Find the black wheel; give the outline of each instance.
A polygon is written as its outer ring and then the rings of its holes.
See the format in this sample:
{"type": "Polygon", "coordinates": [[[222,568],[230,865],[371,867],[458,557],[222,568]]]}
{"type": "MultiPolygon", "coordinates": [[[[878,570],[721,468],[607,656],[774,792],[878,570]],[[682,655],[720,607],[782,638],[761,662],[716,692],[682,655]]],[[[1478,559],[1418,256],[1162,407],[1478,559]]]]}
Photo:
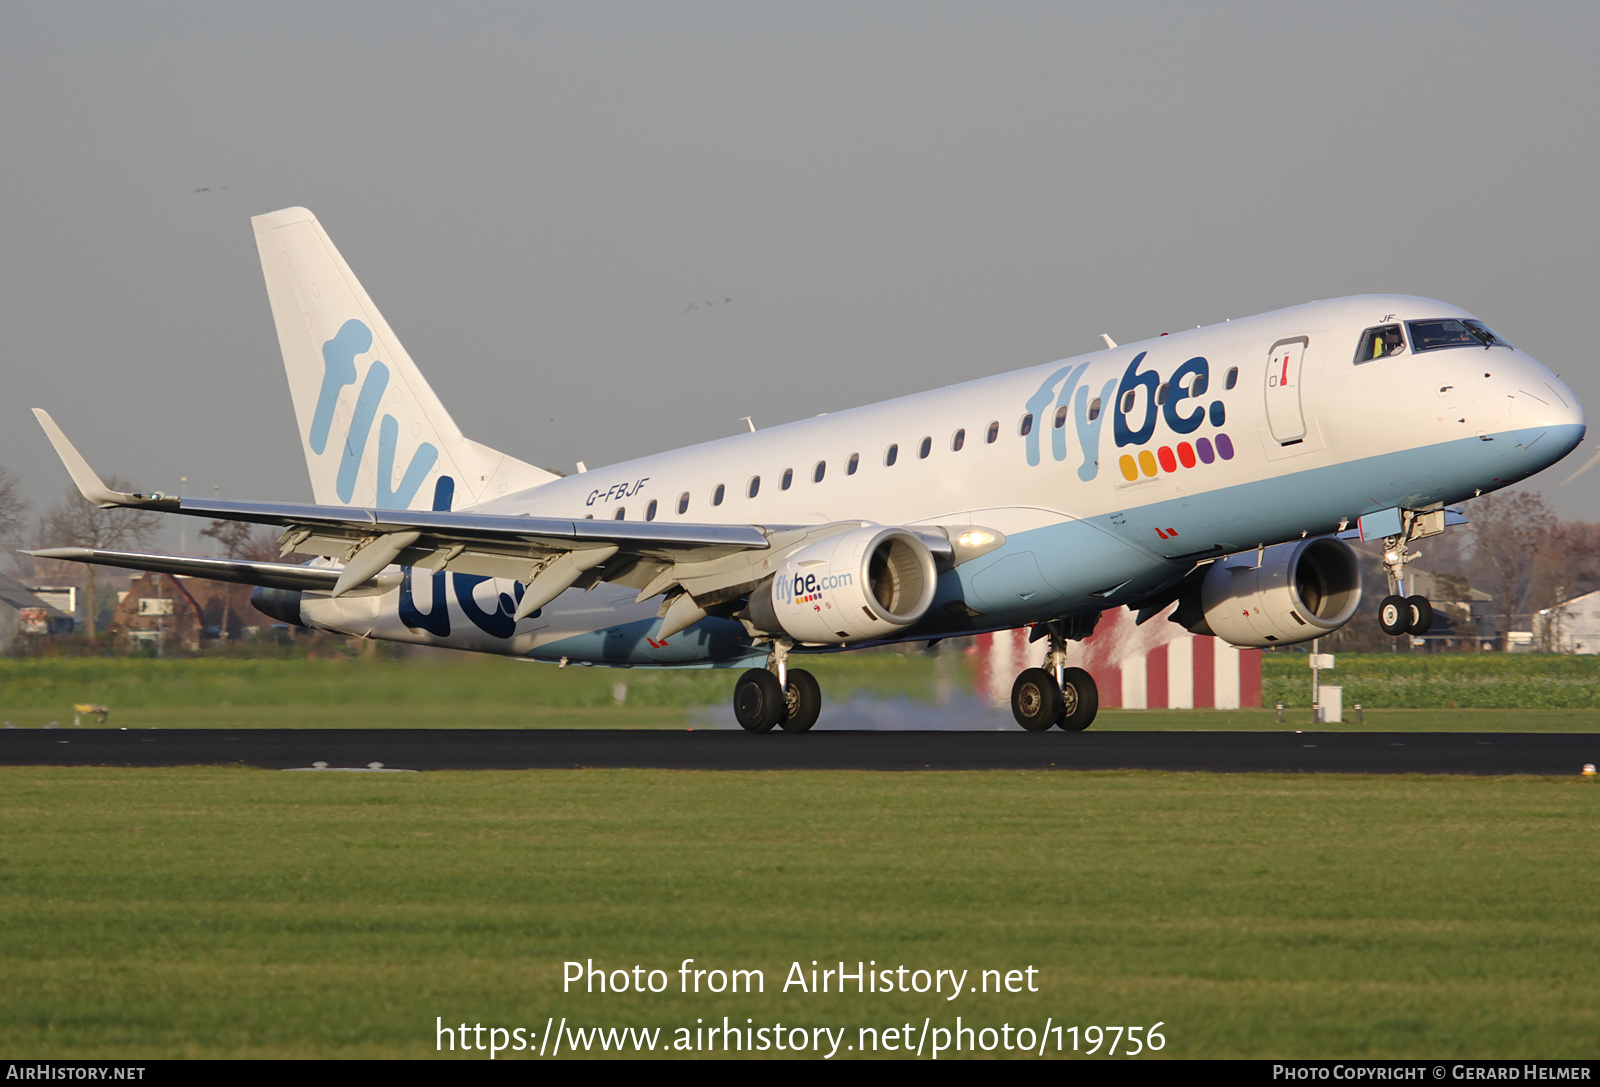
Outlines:
{"type": "Polygon", "coordinates": [[[1430,602],[1425,597],[1418,595],[1406,598],[1405,603],[1408,609],[1407,615],[1408,619],[1406,630],[1410,635],[1421,635],[1427,633],[1431,626],[1433,618],[1433,609],[1430,602]]]}
{"type": "Polygon", "coordinates": [[[766,669],[750,669],[742,674],[736,684],[734,695],[734,707],[737,720],[744,729],[751,732],[767,732],[783,718],[785,706],[784,696],[776,677],[766,669]]]}
{"type": "Polygon", "coordinates": [[[1014,719],[1027,731],[1043,731],[1052,727],[1063,714],[1062,692],[1051,672],[1041,668],[1030,668],[1023,671],[1014,682],[1011,698],[1014,719]]]}
{"type": "Polygon", "coordinates": [[[1060,686],[1063,705],[1063,714],[1056,724],[1064,731],[1081,731],[1087,729],[1095,718],[1098,708],[1098,692],[1096,683],[1088,672],[1079,668],[1066,668],[1060,686]]]}
{"type": "Polygon", "coordinates": [[[1405,633],[1411,621],[1412,616],[1410,608],[1405,600],[1397,595],[1390,595],[1383,598],[1379,606],[1379,625],[1385,634],[1398,635],[1405,633]]]}
{"type": "Polygon", "coordinates": [[[799,669],[787,669],[787,683],[784,689],[785,714],[781,722],[783,730],[790,732],[803,732],[809,730],[816,722],[820,713],[821,694],[819,684],[810,672],[799,669]]]}

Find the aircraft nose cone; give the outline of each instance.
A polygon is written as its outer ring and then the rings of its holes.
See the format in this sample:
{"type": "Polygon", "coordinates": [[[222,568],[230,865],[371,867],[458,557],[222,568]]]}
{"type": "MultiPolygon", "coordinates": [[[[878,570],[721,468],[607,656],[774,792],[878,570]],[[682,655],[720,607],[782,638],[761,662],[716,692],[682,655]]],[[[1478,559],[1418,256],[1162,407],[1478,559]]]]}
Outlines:
{"type": "Polygon", "coordinates": [[[1541,462],[1541,467],[1555,463],[1572,451],[1583,439],[1586,429],[1584,408],[1568,386],[1552,373],[1537,365],[1531,373],[1524,373],[1509,394],[1511,428],[1518,436],[1519,444],[1541,462]]]}
{"type": "Polygon", "coordinates": [[[1510,393],[1511,422],[1514,429],[1580,427],[1585,426],[1585,414],[1575,395],[1553,374],[1540,382],[1520,382],[1515,390],[1510,393]]]}

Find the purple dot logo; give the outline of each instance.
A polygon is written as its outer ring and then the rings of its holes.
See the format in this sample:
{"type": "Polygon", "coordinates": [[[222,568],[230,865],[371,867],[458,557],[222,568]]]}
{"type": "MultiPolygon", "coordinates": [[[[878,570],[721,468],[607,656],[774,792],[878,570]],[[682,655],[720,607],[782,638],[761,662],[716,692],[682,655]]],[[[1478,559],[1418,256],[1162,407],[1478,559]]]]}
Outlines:
{"type": "Polygon", "coordinates": [[[1196,451],[1201,462],[1210,465],[1215,459],[1215,455],[1211,441],[1208,438],[1202,437],[1196,441],[1195,445],[1196,451]]]}
{"type": "Polygon", "coordinates": [[[1234,448],[1232,442],[1226,434],[1220,433],[1216,435],[1215,443],[1217,452],[1222,460],[1231,460],[1234,455],[1234,448]]]}

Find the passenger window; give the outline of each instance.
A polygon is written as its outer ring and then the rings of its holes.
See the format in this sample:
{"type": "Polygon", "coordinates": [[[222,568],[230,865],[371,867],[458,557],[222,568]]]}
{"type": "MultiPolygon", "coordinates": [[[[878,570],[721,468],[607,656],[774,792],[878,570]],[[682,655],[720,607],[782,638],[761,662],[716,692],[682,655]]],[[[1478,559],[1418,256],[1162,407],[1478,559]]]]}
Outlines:
{"type": "Polygon", "coordinates": [[[885,466],[892,466],[896,463],[898,451],[898,444],[891,444],[886,451],[884,461],[885,466]]]}
{"type": "Polygon", "coordinates": [[[931,437],[925,436],[922,440],[919,449],[919,459],[924,459],[928,457],[931,452],[931,437]]]}
{"type": "Polygon", "coordinates": [[[759,493],[760,485],[760,476],[752,476],[749,482],[747,490],[747,497],[753,499],[759,493]]]}
{"type": "Polygon", "coordinates": [[[781,478],[780,485],[781,490],[789,490],[793,481],[793,468],[784,470],[781,478]]]}
{"type": "Polygon", "coordinates": [[[1121,411],[1123,415],[1128,415],[1132,413],[1134,407],[1136,394],[1135,391],[1130,389],[1123,395],[1121,407],[1121,411]]]}
{"type": "Polygon", "coordinates": [[[1239,370],[1236,366],[1229,369],[1226,376],[1225,385],[1225,390],[1232,390],[1236,386],[1239,374],[1239,370]]]}
{"type": "Polygon", "coordinates": [[[1156,393],[1156,402],[1157,406],[1161,406],[1165,404],[1168,398],[1169,384],[1164,382],[1158,386],[1156,393]]]}
{"type": "Polygon", "coordinates": [[[818,461],[814,469],[813,478],[814,483],[819,483],[823,480],[826,470],[826,461],[818,461]]]}
{"type": "Polygon", "coordinates": [[[1087,416],[1088,421],[1092,422],[1099,418],[1102,408],[1102,398],[1096,397],[1089,403],[1087,416]]]}
{"type": "Polygon", "coordinates": [[[1028,436],[1031,432],[1033,427],[1034,417],[1031,413],[1027,413],[1022,418],[1019,425],[1019,436],[1028,436]]]}
{"type": "Polygon", "coordinates": [[[963,450],[965,439],[965,432],[964,428],[956,431],[952,439],[952,451],[957,452],[963,450]]]}
{"type": "Polygon", "coordinates": [[[1208,386],[1208,376],[1203,373],[1193,373],[1191,378],[1188,390],[1188,395],[1192,397],[1197,397],[1204,394],[1208,386]]]}
{"type": "Polygon", "coordinates": [[[991,445],[998,440],[1000,425],[998,421],[993,421],[989,426],[986,437],[986,442],[991,445]]]}
{"type": "Polygon", "coordinates": [[[1363,334],[1354,361],[1357,365],[1399,354],[1406,350],[1400,324],[1391,324],[1367,329],[1363,334]]]}
{"type": "Polygon", "coordinates": [[[715,489],[713,495],[712,503],[714,507],[722,505],[725,495],[725,485],[719,484],[715,489]]]}
{"type": "Polygon", "coordinates": [[[859,465],[859,454],[852,453],[847,463],[847,475],[854,475],[859,465]]]}
{"type": "Polygon", "coordinates": [[[653,521],[656,516],[658,505],[657,500],[653,499],[648,503],[645,518],[646,521],[653,521]]]}
{"type": "Polygon", "coordinates": [[[1054,418],[1054,429],[1063,429],[1067,419],[1069,409],[1064,405],[1057,409],[1054,418]]]}
{"type": "Polygon", "coordinates": [[[677,511],[679,515],[685,514],[688,508],[690,497],[689,492],[683,492],[678,500],[677,511]]]}
{"type": "Polygon", "coordinates": [[[615,512],[614,517],[615,520],[620,521],[624,520],[625,516],[625,507],[618,507],[615,512]]]}

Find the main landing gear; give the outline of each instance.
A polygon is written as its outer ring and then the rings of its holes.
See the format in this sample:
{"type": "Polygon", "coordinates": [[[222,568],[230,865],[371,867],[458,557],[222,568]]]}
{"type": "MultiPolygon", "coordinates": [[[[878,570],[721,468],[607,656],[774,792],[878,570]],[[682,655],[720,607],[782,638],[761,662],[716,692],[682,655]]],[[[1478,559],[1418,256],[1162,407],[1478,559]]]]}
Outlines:
{"type": "Polygon", "coordinates": [[[1096,716],[1098,708],[1098,688],[1088,672],[1080,668],[1066,666],[1066,637],[1058,623],[1047,624],[1050,647],[1043,667],[1026,669],[1016,678],[1011,695],[1012,716],[1027,731],[1044,731],[1054,726],[1066,731],[1081,731],[1088,728],[1096,716]]]}
{"type": "Polygon", "coordinates": [[[1420,557],[1420,553],[1408,550],[1409,542],[1435,535],[1443,531],[1445,518],[1443,509],[1424,512],[1402,511],[1402,533],[1384,538],[1383,561],[1389,592],[1379,603],[1379,625],[1385,634],[1419,636],[1431,629],[1433,614],[1431,603],[1422,595],[1406,595],[1405,566],[1420,557]]]}
{"type": "Polygon", "coordinates": [[[820,686],[809,671],[787,668],[787,654],[792,645],[782,639],[772,642],[767,668],[752,668],[741,675],[735,686],[734,701],[735,717],[747,732],[765,732],[780,724],[787,732],[803,732],[812,728],[819,716],[821,703],[820,686]]]}

